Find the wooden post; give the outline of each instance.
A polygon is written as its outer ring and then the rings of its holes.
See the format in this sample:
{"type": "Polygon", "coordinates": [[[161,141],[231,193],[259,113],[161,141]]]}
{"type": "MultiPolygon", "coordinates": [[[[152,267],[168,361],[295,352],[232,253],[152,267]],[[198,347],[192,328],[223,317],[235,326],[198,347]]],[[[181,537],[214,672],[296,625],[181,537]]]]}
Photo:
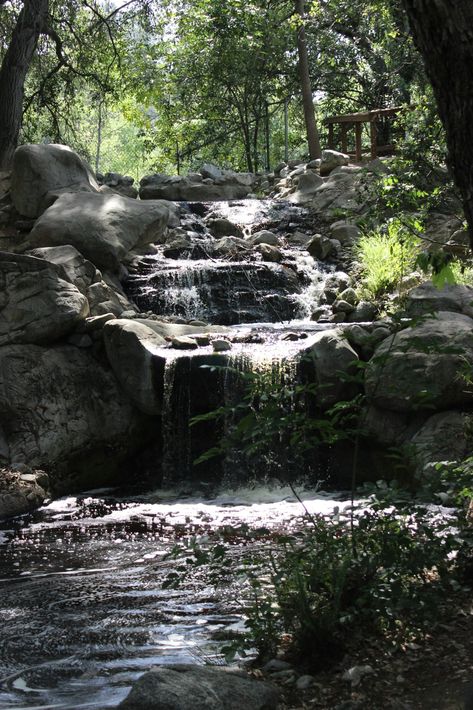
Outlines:
{"type": "Polygon", "coordinates": [[[330,123],[328,127],[328,145],[329,149],[334,149],[334,128],[333,123],[330,123]]]}
{"type": "Polygon", "coordinates": [[[374,159],[377,157],[377,132],[376,119],[372,118],[370,125],[371,150],[371,158],[374,159]]]}
{"type": "Polygon", "coordinates": [[[284,160],[287,164],[289,157],[289,132],[288,109],[288,100],[286,97],[284,104],[284,149],[285,147],[284,154],[284,160]]]}
{"type": "Polygon", "coordinates": [[[362,123],[358,122],[355,125],[355,141],[356,161],[361,162],[362,158],[362,123]]]}
{"type": "Polygon", "coordinates": [[[347,153],[347,132],[348,126],[346,123],[342,123],[341,126],[341,149],[343,153],[347,153]]]}

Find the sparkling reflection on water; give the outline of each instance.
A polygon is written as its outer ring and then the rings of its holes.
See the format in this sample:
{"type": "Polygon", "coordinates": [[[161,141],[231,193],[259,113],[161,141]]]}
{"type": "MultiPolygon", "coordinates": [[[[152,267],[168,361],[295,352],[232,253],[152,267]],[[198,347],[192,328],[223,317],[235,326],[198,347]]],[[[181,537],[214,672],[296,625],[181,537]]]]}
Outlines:
{"type": "MultiPolygon", "coordinates": [[[[117,496],[106,490],[58,500],[32,514],[0,526],[0,708],[103,708],[116,706],[128,692],[131,682],[152,665],[176,662],[219,662],[218,649],[225,634],[242,628],[243,616],[231,588],[217,593],[202,580],[194,580],[178,590],[163,589],[162,582],[175,563],[163,558],[178,539],[246,525],[253,529],[275,529],[295,525],[304,510],[289,489],[268,490],[263,488],[227,493],[210,500],[193,497],[178,498],[158,492],[144,496],[117,496]]],[[[335,505],[344,505],[329,495],[304,493],[304,503],[311,512],[331,513],[335,505]]]]}

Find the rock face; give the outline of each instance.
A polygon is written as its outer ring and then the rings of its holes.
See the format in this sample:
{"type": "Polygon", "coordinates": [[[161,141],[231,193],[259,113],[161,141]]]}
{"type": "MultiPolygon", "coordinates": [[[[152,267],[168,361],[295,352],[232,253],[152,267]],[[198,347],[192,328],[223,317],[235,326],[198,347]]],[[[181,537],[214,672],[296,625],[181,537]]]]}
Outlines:
{"type": "Polygon", "coordinates": [[[113,450],[115,459],[123,449],[133,450],[133,441],[138,440],[141,421],[129,400],[121,390],[112,372],[94,359],[89,352],[65,345],[49,348],[32,345],[13,345],[0,348],[0,453],[7,460],[26,463],[30,466],[48,469],[52,466],[58,471],[65,462],[71,463],[76,455],[79,466],[85,467],[93,459],[102,461],[103,471],[96,478],[82,483],[98,483],[107,478],[107,460],[113,450]]]}
{"type": "Polygon", "coordinates": [[[159,351],[167,344],[165,339],[146,325],[132,320],[115,319],[106,323],[103,331],[106,350],[108,358],[113,370],[124,390],[138,409],[145,413],[153,415],[161,413],[162,405],[164,378],[165,359],[159,351]]]}
{"type": "Polygon", "coordinates": [[[224,670],[220,668],[174,664],[155,668],[142,676],[134,685],[129,695],[119,706],[125,710],[199,710],[270,710],[276,710],[278,706],[278,690],[270,684],[250,678],[244,673],[224,670]]]}
{"type": "MultiPolygon", "coordinates": [[[[191,202],[231,200],[244,198],[248,195],[255,180],[255,176],[248,173],[237,173],[227,170],[223,170],[211,164],[205,164],[201,168],[199,173],[190,173],[185,176],[171,176],[163,174],[154,174],[143,177],[140,183],[140,196],[141,200],[156,199],[164,199],[174,201],[187,201],[191,202]]],[[[221,236],[229,236],[234,232],[226,232],[221,236]]]]}
{"type": "Polygon", "coordinates": [[[74,285],[68,282],[61,267],[34,257],[0,252],[0,278],[1,288],[0,311],[0,345],[16,343],[40,343],[51,342],[69,333],[82,320],[90,313],[87,300],[74,285]]]}
{"type": "Polygon", "coordinates": [[[343,375],[353,373],[359,358],[356,352],[347,341],[342,332],[335,330],[327,330],[319,333],[312,337],[307,347],[300,356],[300,368],[305,379],[311,382],[315,381],[320,385],[320,391],[317,395],[317,403],[322,406],[330,406],[341,400],[348,399],[354,394],[353,384],[343,381],[343,375]]]}
{"type": "Polygon", "coordinates": [[[63,245],[63,246],[39,248],[31,251],[31,255],[57,265],[63,268],[67,279],[71,283],[83,294],[87,295],[88,288],[93,284],[101,281],[101,274],[92,263],[84,258],[76,248],[70,245],[63,245]]]}
{"type": "Polygon", "coordinates": [[[170,212],[169,207],[163,201],[142,202],[114,194],[93,194],[77,193],[63,195],[37,220],[30,235],[30,243],[36,247],[59,246],[70,244],[97,267],[117,271],[121,261],[132,248],[161,240],[164,235],[170,212]]]}
{"type": "Polygon", "coordinates": [[[438,413],[430,417],[411,439],[418,476],[427,476],[435,474],[434,464],[438,462],[461,461],[471,453],[473,446],[473,431],[472,426],[473,422],[471,414],[458,411],[447,411],[438,413]]]}
{"type": "Polygon", "coordinates": [[[20,214],[26,217],[37,217],[53,202],[59,191],[78,192],[98,192],[99,186],[90,169],[78,155],[67,146],[54,144],[44,145],[30,145],[22,145],[16,150],[14,156],[11,187],[14,206],[20,214]]]}
{"type": "Polygon", "coordinates": [[[473,388],[460,376],[466,367],[473,367],[473,319],[460,314],[440,311],[434,318],[429,318],[419,325],[401,331],[393,336],[386,338],[377,349],[367,368],[365,386],[368,399],[377,406],[389,410],[403,412],[429,408],[444,410],[473,403],[473,388]]]}

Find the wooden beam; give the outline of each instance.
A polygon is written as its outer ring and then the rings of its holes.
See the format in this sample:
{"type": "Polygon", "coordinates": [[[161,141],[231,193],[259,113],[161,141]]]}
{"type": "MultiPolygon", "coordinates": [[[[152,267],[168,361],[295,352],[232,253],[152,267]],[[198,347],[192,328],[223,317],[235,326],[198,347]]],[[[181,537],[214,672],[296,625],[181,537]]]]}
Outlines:
{"type": "Polygon", "coordinates": [[[335,123],[345,123],[370,122],[373,118],[387,116],[394,116],[405,107],[392,107],[394,108],[382,109],[377,109],[369,111],[350,114],[334,116],[328,117],[325,121],[326,124],[335,123]]]}
{"type": "Polygon", "coordinates": [[[332,123],[330,123],[328,129],[329,133],[328,134],[328,145],[329,149],[334,149],[334,128],[332,123]]]}
{"type": "Polygon", "coordinates": [[[377,130],[376,121],[372,120],[370,123],[370,127],[371,149],[371,158],[374,159],[377,157],[377,130]]]}
{"type": "Polygon", "coordinates": [[[347,153],[348,146],[347,143],[347,135],[348,125],[344,122],[341,126],[341,150],[343,153],[347,153]]]}
{"type": "Polygon", "coordinates": [[[355,149],[356,159],[359,163],[362,159],[362,123],[355,123],[355,149]]]}

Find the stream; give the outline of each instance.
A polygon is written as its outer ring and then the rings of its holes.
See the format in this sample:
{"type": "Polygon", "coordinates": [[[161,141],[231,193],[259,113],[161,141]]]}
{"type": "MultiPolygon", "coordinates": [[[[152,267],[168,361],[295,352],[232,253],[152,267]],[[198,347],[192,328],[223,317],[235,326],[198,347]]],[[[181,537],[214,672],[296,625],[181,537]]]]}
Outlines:
{"type": "MultiPolygon", "coordinates": [[[[195,496],[177,497],[170,490],[142,494],[100,490],[57,500],[31,514],[0,525],[0,615],[1,623],[0,658],[0,708],[53,708],[64,709],[116,707],[127,694],[133,681],[152,665],[178,662],[197,663],[223,663],[218,650],[228,633],[243,629],[242,609],[236,601],[235,589],[210,589],[204,581],[186,584],[176,590],[162,588],[163,582],[175,563],[164,557],[178,540],[191,536],[210,536],[216,531],[231,533],[233,544],[244,545],[249,533],[239,537],[239,530],[263,532],[263,544],[271,543],[271,531],[300,525],[303,509],[289,488],[258,488],[224,492],[206,499],[195,496]]],[[[335,506],[346,507],[338,495],[300,491],[305,505],[311,513],[331,514],[335,506]]]]}

